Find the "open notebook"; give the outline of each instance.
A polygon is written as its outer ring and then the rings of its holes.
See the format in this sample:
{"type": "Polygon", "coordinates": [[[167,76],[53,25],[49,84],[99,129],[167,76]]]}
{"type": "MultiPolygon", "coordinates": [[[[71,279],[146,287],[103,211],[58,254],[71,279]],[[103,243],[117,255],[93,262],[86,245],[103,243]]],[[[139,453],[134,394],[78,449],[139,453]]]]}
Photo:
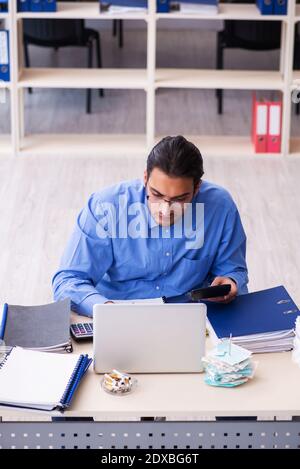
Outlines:
{"type": "Polygon", "coordinates": [[[70,405],[71,400],[82,378],[93,360],[86,355],[80,355],[70,354],[64,355],[30,350],[19,347],[14,347],[2,356],[1,360],[1,347],[0,350],[0,405],[19,407],[43,410],[62,410],[70,405]]]}

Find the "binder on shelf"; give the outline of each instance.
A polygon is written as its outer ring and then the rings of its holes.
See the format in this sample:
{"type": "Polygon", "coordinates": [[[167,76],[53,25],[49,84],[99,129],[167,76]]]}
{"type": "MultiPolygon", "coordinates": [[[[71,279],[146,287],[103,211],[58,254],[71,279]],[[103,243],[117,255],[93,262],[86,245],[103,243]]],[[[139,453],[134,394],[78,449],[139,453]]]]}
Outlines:
{"type": "Polygon", "coordinates": [[[3,81],[9,82],[10,80],[10,73],[9,52],[9,32],[6,30],[0,30],[0,80],[3,81]]]}
{"type": "Polygon", "coordinates": [[[14,347],[10,349],[0,347],[0,404],[5,406],[35,409],[47,411],[56,410],[63,410],[69,407],[73,396],[85,373],[93,360],[87,355],[67,355],[62,357],[60,354],[34,351],[24,349],[20,347],[14,347]]]}
{"type": "Polygon", "coordinates": [[[281,153],[281,140],[282,118],[282,101],[273,101],[268,103],[268,127],[267,148],[267,152],[272,153],[281,153]]]}
{"type": "Polygon", "coordinates": [[[274,0],[256,0],[256,4],[262,15],[270,15],[274,14],[274,10],[273,3],[274,5],[274,0]]]}
{"type": "Polygon", "coordinates": [[[256,4],[262,15],[287,15],[287,6],[288,0],[256,0],[256,4]]]}
{"type": "Polygon", "coordinates": [[[196,14],[209,14],[213,15],[218,13],[218,0],[183,0],[173,1],[171,0],[170,5],[170,11],[179,11],[182,13],[191,14],[195,13],[196,14]]]}
{"type": "Polygon", "coordinates": [[[120,12],[124,13],[137,12],[142,12],[147,10],[148,6],[148,0],[103,0],[105,1],[100,0],[99,3],[100,8],[100,12],[118,13],[120,12]]]}
{"type": "Polygon", "coordinates": [[[41,0],[30,0],[30,11],[35,12],[42,12],[43,10],[43,1],[41,0]]]}
{"type": "Polygon", "coordinates": [[[253,95],[252,114],[252,142],[256,153],[266,153],[267,151],[268,124],[268,103],[264,101],[257,101],[255,92],[253,95]]]}
{"type": "Polygon", "coordinates": [[[0,12],[8,12],[8,0],[0,0],[0,12]]]}
{"type": "Polygon", "coordinates": [[[48,12],[56,12],[57,10],[57,4],[56,0],[42,0],[42,5],[43,11],[48,12]]]}
{"type": "Polygon", "coordinates": [[[168,13],[170,10],[170,0],[157,0],[157,12],[160,13],[168,13]]]}
{"type": "Polygon", "coordinates": [[[18,0],[17,2],[17,6],[18,12],[26,12],[30,11],[31,7],[30,2],[30,0],[18,0]]]}
{"type": "Polygon", "coordinates": [[[287,15],[287,0],[273,0],[274,4],[274,14],[277,15],[287,15]]]}

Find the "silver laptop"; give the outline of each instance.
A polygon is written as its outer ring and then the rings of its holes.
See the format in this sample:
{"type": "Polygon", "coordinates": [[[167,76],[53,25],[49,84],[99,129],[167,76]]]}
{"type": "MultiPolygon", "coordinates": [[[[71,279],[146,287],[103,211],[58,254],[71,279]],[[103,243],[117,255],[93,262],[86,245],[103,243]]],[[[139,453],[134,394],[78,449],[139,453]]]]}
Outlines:
{"type": "Polygon", "coordinates": [[[94,331],[93,335],[94,371],[99,374],[116,369],[130,373],[137,373],[202,372],[203,368],[201,360],[205,353],[206,309],[206,305],[201,303],[193,304],[159,304],[100,304],[94,305],[93,312],[94,331]]]}

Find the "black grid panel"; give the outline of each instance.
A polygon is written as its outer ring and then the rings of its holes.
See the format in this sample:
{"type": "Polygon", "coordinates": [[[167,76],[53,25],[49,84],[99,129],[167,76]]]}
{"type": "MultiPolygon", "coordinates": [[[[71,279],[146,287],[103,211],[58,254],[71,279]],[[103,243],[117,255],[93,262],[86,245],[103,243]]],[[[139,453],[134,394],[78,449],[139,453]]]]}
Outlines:
{"type": "Polygon", "coordinates": [[[202,449],[217,448],[226,449],[239,448],[243,449],[300,448],[300,421],[217,421],[201,422],[197,421],[181,422],[170,421],[160,422],[104,422],[82,421],[65,421],[61,422],[0,422],[0,448],[7,449],[77,449],[202,449]]]}

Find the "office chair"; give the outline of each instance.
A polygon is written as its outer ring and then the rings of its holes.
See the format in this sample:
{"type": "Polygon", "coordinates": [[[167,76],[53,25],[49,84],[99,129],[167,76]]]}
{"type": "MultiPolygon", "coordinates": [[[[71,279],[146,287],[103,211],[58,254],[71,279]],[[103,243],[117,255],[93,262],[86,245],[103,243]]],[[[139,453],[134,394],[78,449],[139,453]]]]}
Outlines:
{"type": "MultiPolygon", "coordinates": [[[[224,29],[218,32],[217,37],[216,64],[218,70],[223,69],[224,67],[224,50],[228,48],[238,48],[250,50],[268,51],[269,50],[280,49],[281,31],[281,21],[255,21],[239,20],[235,21],[231,20],[224,20],[224,29]]],[[[223,89],[217,89],[216,92],[218,107],[218,114],[222,114],[223,110],[223,89]]],[[[238,3],[254,3],[253,0],[237,0],[238,3]]]]}
{"type": "MultiPolygon", "coordinates": [[[[294,55],[294,70],[299,70],[300,68],[300,24],[299,22],[296,26],[295,35],[294,55]]],[[[299,115],[300,113],[300,103],[296,103],[296,114],[299,115]]]]}
{"type": "MultiPolygon", "coordinates": [[[[96,30],[85,27],[84,20],[70,19],[37,19],[23,19],[23,38],[25,62],[26,67],[30,67],[29,49],[29,45],[35,45],[43,47],[50,47],[57,50],[61,47],[73,46],[86,47],[88,52],[87,57],[87,68],[93,68],[93,44],[95,41],[96,47],[97,65],[100,69],[102,66],[101,49],[100,34],[96,30]]],[[[87,89],[86,100],[86,112],[91,114],[91,89],[87,89]]],[[[105,94],[101,88],[98,93],[102,98],[105,94]]],[[[29,93],[32,93],[32,89],[29,88],[29,93]]]]}

